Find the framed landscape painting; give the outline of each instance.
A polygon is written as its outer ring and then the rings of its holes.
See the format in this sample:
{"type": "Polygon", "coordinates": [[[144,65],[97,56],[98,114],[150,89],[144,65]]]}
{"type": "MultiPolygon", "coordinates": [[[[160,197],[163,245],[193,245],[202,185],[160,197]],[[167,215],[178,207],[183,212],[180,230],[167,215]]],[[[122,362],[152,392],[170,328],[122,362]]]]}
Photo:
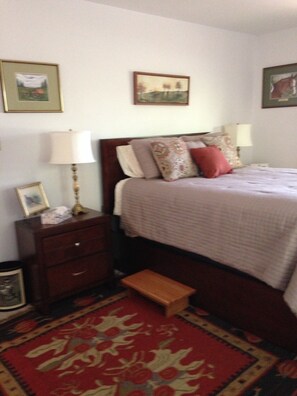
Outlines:
{"type": "Polygon", "coordinates": [[[293,64],[290,64],[265,68],[263,70],[263,81],[262,104],[262,108],[269,108],[282,107],[297,106],[297,63],[293,64]]]}
{"type": "Polygon", "coordinates": [[[43,186],[41,182],[37,182],[28,184],[21,187],[17,187],[16,190],[17,195],[25,216],[27,217],[33,215],[40,213],[45,210],[49,208],[49,203],[44,190],[43,186]]]}
{"type": "Polygon", "coordinates": [[[1,83],[4,107],[4,112],[62,112],[63,108],[62,97],[60,87],[59,69],[57,64],[24,62],[18,61],[1,60],[0,65],[1,83]]]}
{"type": "Polygon", "coordinates": [[[164,74],[160,74],[140,72],[134,72],[134,105],[189,105],[190,76],[185,76],[164,74]]]}

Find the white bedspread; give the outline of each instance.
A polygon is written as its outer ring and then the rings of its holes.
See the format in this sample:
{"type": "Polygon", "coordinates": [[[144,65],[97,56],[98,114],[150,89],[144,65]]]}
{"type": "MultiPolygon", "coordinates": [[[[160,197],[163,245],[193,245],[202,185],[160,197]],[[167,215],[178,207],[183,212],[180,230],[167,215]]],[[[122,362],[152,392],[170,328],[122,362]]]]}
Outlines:
{"type": "Polygon", "coordinates": [[[181,179],[174,182],[166,182],[162,180],[129,179],[122,187],[121,225],[129,235],[140,236],[205,256],[211,259],[238,269],[251,275],[284,292],[284,299],[297,316],[297,169],[283,169],[246,167],[215,179],[195,178],[181,179]]]}

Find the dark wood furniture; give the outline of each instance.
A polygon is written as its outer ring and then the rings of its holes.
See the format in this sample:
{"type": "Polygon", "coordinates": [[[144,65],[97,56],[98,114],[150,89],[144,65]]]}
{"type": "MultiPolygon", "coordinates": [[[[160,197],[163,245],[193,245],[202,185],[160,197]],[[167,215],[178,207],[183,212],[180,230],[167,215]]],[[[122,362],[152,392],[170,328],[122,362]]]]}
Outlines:
{"type": "MultiPolygon", "coordinates": [[[[136,271],[148,268],[185,284],[196,289],[197,292],[191,302],[228,321],[236,327],[242,328],[284,348],[297,352],[297,319],[283,300],[283,293],[252,277],[198,255],[191,254],[187,252],[141,238],[126,238],[114,225],[114,238],[119,240],[118,244],[124,251],[124,256],[126,268],[136,271]]],[[[116,146],[128,144],[132,137],[113,139],[103,139],[99,143],[103,184],[103,205],[105,213],[112,213],[114,204],[114,188],[117,182],[125,177],[117,160],[116,151],[116,146]]]]}
{"type": "Polygon", "coordinates": [[[111,247],[111,233],[110,216],[88,209],[88,213],[79,215],[55,225],[43,225],[39,216],[18,221],[15,224],[20,258],[24,264],[25,281],[29,302],[35,305],[42,313],[48,313],[51,303],[70,295],[104,282],[113,281],[113,271],[111,247]]]}

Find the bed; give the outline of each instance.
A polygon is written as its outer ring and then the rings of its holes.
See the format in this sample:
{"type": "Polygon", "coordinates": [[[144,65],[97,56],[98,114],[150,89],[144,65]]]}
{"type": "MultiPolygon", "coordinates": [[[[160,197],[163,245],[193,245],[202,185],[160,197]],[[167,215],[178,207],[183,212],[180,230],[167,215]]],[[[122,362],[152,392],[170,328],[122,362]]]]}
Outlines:
{"type": "MultiPolygon", "coordinates": [[[[132,229],[128,237],[118,225],[122,219],[114,215],[113,222],[116,266],[127,272],[134,272],[145,268],[149,268],[193,287],[197,290],[192,303],[230,322],[236,327],[244,329],[289,350],[297,351],[297,319],[288,305],[284,298],[284,291],[279,289],[277,284],[270,285],[263,281],[257,276],[241,270],[228,263],[228,254],[224,260],[217,260],[217,256],[212,257],[207,251],[202,254],[197,253],[194,248],[181,245],[174,246],[170,241],[155,238],[139,236],[134,237],[132,229]]],[[[103,186],[103,211],[112,214],[114,209],[114,203],[115,187],[119,181],[126,178],[118,162],[116,151],[117,146],[127,145],[133,137],[108,139],[99,140],[103,186]]],[[[272,261],[275,255],[272,251],[272,261]]],[[[230,250],[228,245],[226,252],[230,250]]],[[[235,174],[239,175],[242,170],[235,174]]],[[[137,229],[135,235],[139,234],[137,229]]],[[[181,179],[180,184],[184,183],[181,179]]]]}

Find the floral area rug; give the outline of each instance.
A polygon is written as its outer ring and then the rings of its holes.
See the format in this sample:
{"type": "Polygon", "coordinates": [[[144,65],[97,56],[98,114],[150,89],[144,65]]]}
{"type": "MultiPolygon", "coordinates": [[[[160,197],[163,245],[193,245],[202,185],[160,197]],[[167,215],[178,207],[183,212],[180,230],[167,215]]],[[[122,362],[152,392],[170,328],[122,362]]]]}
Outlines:
{"type": "Polygon", "coordinates": [[[1,395],[18,396],[25,395],[80,396],[173,396],[190,395],[194,396],[219,395],[264,395],[297,396],[297,360],[294,354],[268,344],[251,334],[235,329],[197,308],[191,307],[170,318],[166,318],[158,305],[140,296],[127,297],[125,290],[114,295],[92,291],[89,295],[85,295],[69,300],[67,304],[57,304],[50,316],[41,316],[34,312],[30,312],[1,326],[0,363],[0,383],[1,395]]]}

